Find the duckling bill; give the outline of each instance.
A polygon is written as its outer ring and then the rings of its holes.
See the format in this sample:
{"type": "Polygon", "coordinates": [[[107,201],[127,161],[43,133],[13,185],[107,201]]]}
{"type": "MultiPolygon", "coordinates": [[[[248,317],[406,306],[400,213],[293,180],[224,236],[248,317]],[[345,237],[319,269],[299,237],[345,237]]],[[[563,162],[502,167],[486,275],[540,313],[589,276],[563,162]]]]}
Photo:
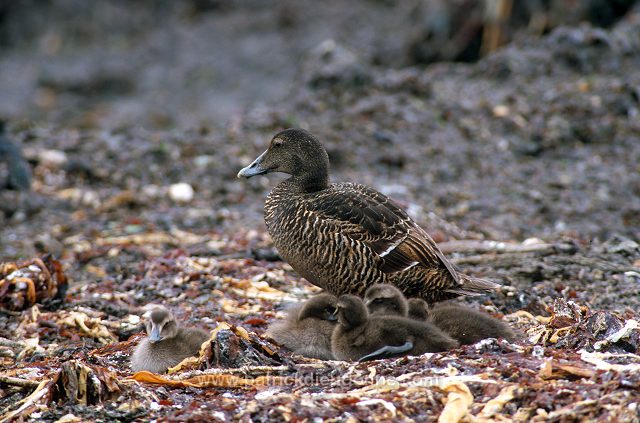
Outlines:
{"type": "Polygon", "coordinates": [[[179,327],[173,315],[165,307],[155,307],[149,314],[145,324],[148,337],[141,340],[135,349],[131,357],[131,366],[134,372],[146,370],[155,373],[165,373],[169,367],[177,365],[184,359],[198,354],[202,343],[208,339],[209,334],[201,329],[179,327]]]}
{"type": "Polygon", "coordinates": [[[337,322],[335,314],[335,309],[337,298],[329,294],[320,294],[313,297],[301,305],[294,307],[288,314],[286,320],[273,322],[267,330],[266,335],[295,353],[306,357],[327,360],[334,360],[331,350],[331,336],[337,322]]]}
{"type": "Polygon", "coordinates": [[[331,342],[333,354],[337,360],[365,361],[373,359],[384,358],[408,354],[418,355],[428,352],[442,352],[457,347],[458,343],[432,324],[408,319],[400,316],[386,315],[378,315],[370,316],[364,303],[359,297],[352,295],[344,295],[339,298],[336,306],[338,319],[338,324],[333,332],[331,342]]]}
{"type": "Polygon", "coordinates": [[[462,295],[477,295],[500,286],[487,280],[473,278],[458,272],[447,259],[427,232],[421,228],[391,199],[370,187],[354,183],[329,183],[329,159],[326,151],[316,137],[303,129],[288,129],[275,135],[266,151],[238,173],[238,177],[248,178],[274,172],[289,174],[289,178],[278,184],[267,197],[264,208],[266,226],[280,255],[305,279],[335,295],[354,294],[362,296],[368,287],[378,283],[392,284],[409,297],[420,297],[430,302],[434,302],[462,295]]]}

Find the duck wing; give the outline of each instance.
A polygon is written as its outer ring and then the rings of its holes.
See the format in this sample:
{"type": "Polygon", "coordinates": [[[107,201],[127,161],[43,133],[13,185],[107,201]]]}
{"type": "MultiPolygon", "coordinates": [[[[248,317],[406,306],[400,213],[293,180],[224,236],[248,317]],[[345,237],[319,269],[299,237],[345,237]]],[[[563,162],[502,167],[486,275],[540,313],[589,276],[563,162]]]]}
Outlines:
{"type": "Polygon", "coordinates": [[[393,273],[403,271],[417,265],[429,268],[445,268],[454,282],[459,283],[458,273],[451,263],[446,259],[431,237],[410,218],[407,213],[388,197],[373,189],[360,184],[344,183],[335,185],[323,195],[316,193],[310,200],[309,209],[323,220],[332,222],[341,233],[354,240],[361,241],[370,247],[377,256],[380,270],[386,273],[393,273]]]}

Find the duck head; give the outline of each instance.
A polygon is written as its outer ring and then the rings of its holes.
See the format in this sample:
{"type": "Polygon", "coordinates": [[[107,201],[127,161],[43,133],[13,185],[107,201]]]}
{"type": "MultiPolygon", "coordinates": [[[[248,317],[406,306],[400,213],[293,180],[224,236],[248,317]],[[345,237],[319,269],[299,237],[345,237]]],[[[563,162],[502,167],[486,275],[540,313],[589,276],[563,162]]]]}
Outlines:
{"type": "Polygon", "coordinates": [[[336,312],[338,323],[342,326],[348,329],[365,324],[368,320],[369,315],[366,307],[362,299],[354,295],[347,294],[339,297],[336,306],[336,312]]]}
{"type": "Polygon", "coordinates": [[[391,285],[387,284],[375,284],[368,289],[365,293],[365,304],[367,307],[370,314],[388,314],[406,316],[408,310],[407,301],[402,293],[398,289],[391,285]]]}
{"type": "Polygon", "coordinates": [[[424,300],[417,298],[412,298],[408,300],[408,313],[409,317],[418,320],[426,320],[429,316],[429,311],[430,309],[428,304],[424,300]]]}
{"type": "Polygon", "coordinates": [[[306,302],[301,309],[297,319],[302,320],[308,318],[315,318],[332,322],[337,321],[336,307],[337,298],[329,294],[320,294],[313,297],[306,302]]]}
{"type": "Polygon", "coordinates": [[[308,131],[296,128],[292,128],[283,131],[275,135],[272,139],[267,150],[259,156],[248,166],[240,170],[237,176],[247,178],[274,172],[279,172],[291,175],[294,181],[298,183],[307,191],[313,191],[326,188],[328,184],[329,161],[327,152],[316,138],[308,131]]]}
{"type": "Polygon", "coordinates": [[[178,331],[178,326],[174,317],[170,312],[170,311],[163,307],[156,307],[149,312],[147,320],[145,324],[150,343],[159,342],[163,340],[172,338],[176,336],[178,331]]]}

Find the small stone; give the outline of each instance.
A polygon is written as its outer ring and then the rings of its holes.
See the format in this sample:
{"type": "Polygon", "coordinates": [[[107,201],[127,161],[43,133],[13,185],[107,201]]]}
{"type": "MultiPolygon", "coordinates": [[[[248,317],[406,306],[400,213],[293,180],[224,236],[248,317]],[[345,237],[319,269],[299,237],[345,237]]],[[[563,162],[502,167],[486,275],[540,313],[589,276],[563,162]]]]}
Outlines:
{"type": "Polygon", "coordinates": [[[184,203],[191,202],[194,196],[194,191],[191,185],[187,183],[177,183],[171,185],[169,189],[169,198],[175,202],[184,203]]]}
{"type": "Polygon", "coordinates": [[[141,192],[147,197],[154,198],[160,196],[161,194],[161,190],[159,186],[153,184],[149,184],[142,187],[141,192]]]}
{"type": "Polygon", "coordinates": [[[529,245],[536,245],[545,243],[541,239],[533,237],[534,238],[529,238],[525,239],[522,243],[522,245],[528,246],[529,245]]]}
{"type": "Polygon", "coordinates": [[[495,117],[505,117],[509,115],[510,114],[510,110],[508,106],[504,105],[498,105],[494,107],[492,112],[495,117]]]}
{"type": "Polygon", "coordinates": [[[68,159],[66,153],[62,151],[58,150],[43,150],[38,153],[38,159],[42,164],[54,167],[60,167],[67,163],[68,159]]]}
{"type": "Polygon", "coordinates": [[[199,168],[204,168],[209,166],[214,163],[215,163],[215,157],[211,155],[202,155],[195,158],[194,161],[195,166],[199,168]]]}

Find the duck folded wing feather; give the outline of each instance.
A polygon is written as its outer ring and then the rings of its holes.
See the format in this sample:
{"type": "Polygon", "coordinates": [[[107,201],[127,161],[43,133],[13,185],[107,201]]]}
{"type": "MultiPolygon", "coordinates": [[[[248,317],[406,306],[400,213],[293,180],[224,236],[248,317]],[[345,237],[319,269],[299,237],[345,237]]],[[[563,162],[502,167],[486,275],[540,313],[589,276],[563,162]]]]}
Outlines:
{"type": "Polygon", "coordinates": [[[340,230],[342,234],[356,241],[363,242],[373,250],[378,256],[379,269],[385,273],[393,273],[402,271],[418,265],[428,268],[439,268],[446,269],[454,282],[459,282],[458,272],[444,256],[428,233],[411,220],[407,213],[386,196],[363,185],[348,183],[336,184],[336,190],[325,196],[314,196],[308,206],[325,221],[334,223],[340,230]]]}

